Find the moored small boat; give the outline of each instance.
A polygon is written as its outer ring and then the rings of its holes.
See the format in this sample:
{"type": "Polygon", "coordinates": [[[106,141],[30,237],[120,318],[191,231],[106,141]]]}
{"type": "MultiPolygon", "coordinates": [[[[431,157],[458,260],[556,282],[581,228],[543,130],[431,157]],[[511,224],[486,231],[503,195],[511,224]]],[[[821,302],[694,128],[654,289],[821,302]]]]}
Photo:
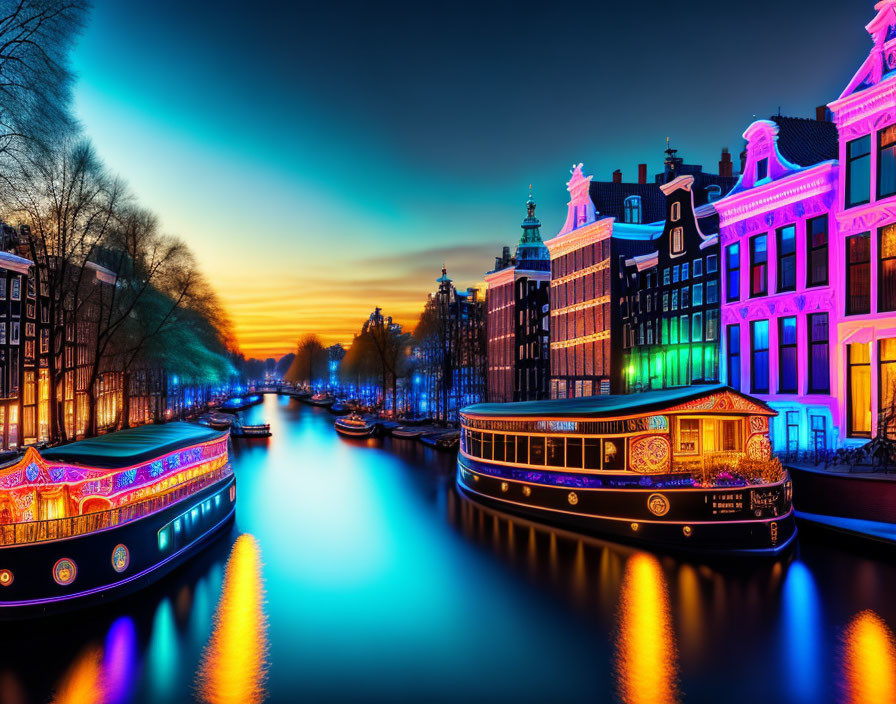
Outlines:
{"type": "Polygon", "coordinates": [[[792,543],[796,530],[791,503],[792,485],[788,474],[771,454],[767,420],[776,413],[763,403],[718,384],[656,391],[630,396],[601,396],[551,401],[474,405],[461,411],[462,430],[457,475],[458,487],[480,500],[496,503],[507,509],[577,530],[656,547],[722,553],[776,554],[792,543]]]}
{"type": "Polygon", "coordinates": [[[336,399],[325,393],[317,393],[310,397],[307,401],[309,404],[322,407],[328,407],[333,405],[336,399]]]}
{"type": "Polygon", "coordinates": [[[390,432],[393,437],[408,439],[415,439],[421,436],[423,430],[418,427],[398,426],[390,432]]]}
{"type": "Polygon", "coordinates": [[[233,519],[237,491],[228,453],[228,435],[196,424],[172,423],[130,429],[39,452],[31,447],[19,461],[0,468],[0,618],[59,609],[124,594],[153,582],[182,563],[233,519]]]}
{"type": "Polygon", "coordinates": [[[240,411],[259,404],[263,402],[263,396],[259,394],[249,396],[230,398],[224,402],[219,406],[219,410],[231,413],[240,411]]]}
{"type": "Polygon", "coordinates": [[[368,437],[372,435],[375,429],[375,424],[361,416],[354,414],[337,418],[334,423],[335,430],[346,437],[368,437]]]}
{"type": "Polygon", "coordinates": [[[270,428],[270,424],[260,424],[248,425],[240,423],[235,423],[232,428],[231,433],[232,437],[252,439],[250,438],[269,438],[272,434],[270,428]]]}

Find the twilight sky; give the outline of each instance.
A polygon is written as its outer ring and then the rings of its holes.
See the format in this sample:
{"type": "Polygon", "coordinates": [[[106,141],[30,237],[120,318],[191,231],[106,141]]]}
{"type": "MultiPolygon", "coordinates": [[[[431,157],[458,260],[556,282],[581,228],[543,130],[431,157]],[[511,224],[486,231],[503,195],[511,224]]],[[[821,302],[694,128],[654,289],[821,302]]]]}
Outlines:
{"type": "Polygon", "coordinates": [[[712,0],[567,3],[545,2],[312,2],[157,0],[150,2],[97,1],[75,56],[77,114],[110,168],[128,180],[144,205],[159,214],[165,230],[188,240],[230,312],[241,348],[250,357],[290,352],[301,333],[318,332],[326,342],[348,342],[375,305],[411,327],[444,261],[459,286],[479,284],[501,245],[517,243],[529,182],[533,185],[546,240],[563,226],[569,166],[580,161],[601,180],[620,167],[626,180],[635,180],[637,163],[648,162],[651,174],[660,168],[667,135],[686,160],[716,171],[721,147],[740,153],[743,131],[753,119],[776,113],[812,117],[815,106],[836,99],[871,48],[864,26],[874,15],[872,0],[753,0],[747,3],[712,0]]]}

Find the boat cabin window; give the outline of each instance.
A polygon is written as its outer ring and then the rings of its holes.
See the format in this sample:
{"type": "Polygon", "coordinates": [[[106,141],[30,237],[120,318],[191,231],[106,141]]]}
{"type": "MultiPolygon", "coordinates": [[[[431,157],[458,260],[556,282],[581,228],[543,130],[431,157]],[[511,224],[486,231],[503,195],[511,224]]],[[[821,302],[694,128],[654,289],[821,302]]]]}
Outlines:
{"type": "Polygon", "coordinates": [[[699,450],[699,440],[700,420],[684,418],[679,420],[679,439],[678,454],[698,454],[699,450]]]}
{"type": "Polygon", "coordinates": [[[606,470],[625,470],[625,454],[624,450],[625,444],[625,439],[608,439],[603,441],[603,463],[602,468],[606,470]]]}
{"type": "Polygon", "coordinates": [[[530,448],[529,457],[529,464],[536,465],[545,465],[545,437],[532,436],[529,441],[530,448]]]}

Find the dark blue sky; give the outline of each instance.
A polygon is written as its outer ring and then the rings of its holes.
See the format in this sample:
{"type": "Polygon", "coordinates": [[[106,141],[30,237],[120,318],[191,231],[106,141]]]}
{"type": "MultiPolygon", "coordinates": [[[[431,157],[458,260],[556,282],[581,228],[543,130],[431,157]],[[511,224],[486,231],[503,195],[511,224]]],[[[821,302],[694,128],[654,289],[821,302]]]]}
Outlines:
{"type": "Polygon", "coordinates": [[[98,0],[74,61],[81,78],[76,103],[86,129],[111,167],[129,179],[145,204],[159,213],[167,228],[184,236],[198,252],[233,313],[241,341],[251,354],[286,349],[300,332],[317,331],[345,340],[375,303],[408,322],[422,303],[444,259],[460,284],[479,282],[499,244],[516,243],[529,182],[533,184],[546,239],[559,229],[564,219],[568,170],[573,162],[583,161],[587,171],[604,180],[618,167],[633,181],[638,162],[648,162],[651,173],[660,168],[667,135],[685,158],[715,171],[723,145],[739,154],[742,133],[753,119],[777,112],[804,117],[838,96],[871,48],[864,26],[874,15],[872,1],[752,2],[508,3],[313,3],[156,1],[129,3],[98,0]]]}

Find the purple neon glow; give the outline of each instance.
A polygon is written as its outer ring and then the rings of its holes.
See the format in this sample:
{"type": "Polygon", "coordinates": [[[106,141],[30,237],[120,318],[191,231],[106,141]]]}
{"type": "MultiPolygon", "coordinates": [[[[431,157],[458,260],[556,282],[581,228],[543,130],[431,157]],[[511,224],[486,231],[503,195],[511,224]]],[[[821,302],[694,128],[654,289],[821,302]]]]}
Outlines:
{"type": "Polygon", "coordinates": [[[136,682],[137,668],[137,641],[136,630],[133,620],[127,616],[122,616],[112,624],[107,634],[103,654],[103,670],[104,700],[105,704],[122,704],[130,699],[131,691],[136,682]]]}

